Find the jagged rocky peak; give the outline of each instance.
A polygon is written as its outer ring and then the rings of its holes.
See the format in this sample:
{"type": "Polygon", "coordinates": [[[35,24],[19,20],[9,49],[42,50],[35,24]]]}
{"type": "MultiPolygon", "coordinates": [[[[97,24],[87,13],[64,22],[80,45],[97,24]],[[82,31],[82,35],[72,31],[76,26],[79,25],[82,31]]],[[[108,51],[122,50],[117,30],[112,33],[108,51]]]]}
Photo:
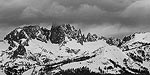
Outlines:
{"type": "Polygon", "coordinates": [[[26,55],[27,53],[26,45],[27,46],[32,45],[28,43],[30,42],[29,41],[36,39],[36,40],[47,43],[50,37],[50,30],[47,29],[39,26],[37,25],[30,25],[28,26],[19,27],[10,32],[9,34],[4,37],[4,41],[5,40],[8,42],[9,46],[7,50],[6,49],[6,53],[8,49],[9,52],[7,53],[10,53],[9,57],[13,59],[20,57],[21,55],[21,57],[26,55]]]}
{"type": "Polygon", "coordinates": [[[122,40],[114,37],[104,38],[106,37],[102,38],[107,41],[105,42],[110,45],[113,45],[118,47],[121,46],[122,42],[122,40]]]}
{"type": "Polygon", "coordinates": [[[86,39],[86,41],[90,42],[97,41],[98,40],[98,36],[95,34],[92,35],[91,33],[88,33],[86,39]]]}
{"type": "Polygon", "coordinates": [[[70,25],[71,24],[67,24],[57,25],[55,24],[54,26],[53,24],[50,30],[39,26],[37,25],[31,25],[20,27],[17,28],[12,31],[7,35],[6,36],[4,39],[5,40],[7,40],[9,44],[13,47],[15,46],[15,42],[16,43],[28,46],[28,41],[33,39],[37,39],[37,40],[47,43],[50,39],[51,43],[55,44],[59,44],[63,43],[66,39],[69,39],[71,41],[73,39],[74,39],[79,43],[83,44],[83,42],[93,42],[97,40],[98,40],[98,36],[95,34],[93,34],[93,35],[89,33],[86,37],[84,34],[83,35],[81,29],[75,29],[75,27],[70,25]]]}
{"type": "MultiPolygon", "coordinates": [[[[62,43],[65,40],[65,36],[67,36],[67,34],[69,34],[70,33],[71,36],[71,33],[76,28],[72,27],[68,24],[66,25],[64,24],[63,25],[52,25],[52,27],[51,27],[51,36],[50,36],[50,39],[52,43],[54,43],[54,44],[59,44],[62,43]]],[[[69,35],[68,36],[69,36],[69,35]]]]}
{"type": "Polygon", "coordinates": [[[77,43],[79,43],[83,45],[84,42],[93,42],[97,40],[98,40],[98,36],[95,34],[91,35],[93,34],[88,33],[88,35],[86,36],[83,34],[82,33],[81,29],[77,29],[79,30],[75,29],[75,27],[70,25],[71,24],[63,24],[61,25],[53,25],[51,29],[51,34],[50,38],[51,42],[55,44],[59,44],[63,42],[65,39],[66,41],[66,37],[71,41],[73,39],[77,40],[77,43]]]}
{"type": "Polygon", "coordinates": [[[13,47],[15,46],[15,42],[16,43],[20,44],[24,46],[24,45],[28,46],[27,42],[32,39],[36,39],[42,41],[43,42],[47,42],[48,41],[50,36],[49,37],[50,33],[51,35],[50,30],[47,29],[39,26],[37,25],[31,26],[33,25],[28,25],[30,26],[19,27],[12,31],[7,35],[6,36],[4,39],[5,40],[7,40],[9,44],[13,47]]]}

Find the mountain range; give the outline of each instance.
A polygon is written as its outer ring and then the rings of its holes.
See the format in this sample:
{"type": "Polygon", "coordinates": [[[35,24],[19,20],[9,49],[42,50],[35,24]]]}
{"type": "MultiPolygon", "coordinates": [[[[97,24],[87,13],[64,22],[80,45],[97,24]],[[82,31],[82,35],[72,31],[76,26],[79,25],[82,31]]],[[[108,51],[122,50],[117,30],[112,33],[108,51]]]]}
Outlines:
{"type": "Polygon", "coordinates": [[[144,75],[149,75],[150,73],[150,32],[137,32],[131,35],[127,36],[126,36],[122,39],[111,37],[97,36],[99,35],[88,33],[87,35],[83,34],[82,33],[81,29],[77,29],[69,24],[63,24],[61,25],[52,25],[50,29],[38,26],[39,25],[33,25],[21,26],[13,30],[5,36],[3,40],[0,41],[2,42],[6,42],[2,44],[4,45],[8,45],[7,49],[2,49],[0,52],[0,75],[93,75],[114,74],[131,75],[135,74],[144,75]]]}

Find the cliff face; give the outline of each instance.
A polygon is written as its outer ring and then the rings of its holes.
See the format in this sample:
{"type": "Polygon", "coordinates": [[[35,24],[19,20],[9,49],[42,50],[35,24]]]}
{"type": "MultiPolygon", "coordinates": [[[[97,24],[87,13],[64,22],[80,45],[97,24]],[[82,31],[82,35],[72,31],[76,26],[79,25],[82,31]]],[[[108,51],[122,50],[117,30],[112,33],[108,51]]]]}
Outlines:
{"type": "Polygon", "coordinates": [[[8,42],[9,46],[7,49],[1,51],[0,56],[0,65],[1,71],[7,75],[50,75],[50,74],[54,75],[65,74],[63,75],[69,74],[82,75],[87,73],[92,74],[149,74],[150,70],[150,52],[149,48],[150,42],[150,36],[149,32],[145,33],[136,33],[132,35],[128,36],[121,40],[120,39],[112,38],[108,38],[101,36],[97,36],[96,34],[92,34],[84,35],[80,29],[76,29],[72,26],[68,24],[62,24],[64,25],[60,25],[52,26],[51,29],[47,29],[39,26],[29,26],[19,27],[9,33],[4,39],[4,40],[8,42]]]}

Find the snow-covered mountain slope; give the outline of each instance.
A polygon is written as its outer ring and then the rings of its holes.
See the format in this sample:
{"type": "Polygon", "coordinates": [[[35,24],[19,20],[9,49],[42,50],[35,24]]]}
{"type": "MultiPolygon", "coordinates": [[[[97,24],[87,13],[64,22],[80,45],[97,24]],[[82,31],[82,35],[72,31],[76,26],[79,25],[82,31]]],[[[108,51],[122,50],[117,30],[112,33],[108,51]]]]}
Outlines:
{"type": "Polygon", "coordinates": [[[137,42],[150,43],[150,32],[136,32],[138,33],[134,33],[133,35],[128,36],[124,38],[123,39],[123,43],[128,45],[132,45],[130,44],[137,42]]]}
{"type": "Polygon", "coordinates": [[[2,40],[1,39],[0,46],[0,50],[4,50],[8,48],[9,46],[9,45],[6,41],[2,40]]]}
{"type": "Polygon", "coordinates": [[[80,29],[78,30],[68,24],[64,24],[62,25],[52,26],[51,29],[47,29],[39,26],[29,26],[19,27],[9,33],[4,39],[4,40],[8,42],[9,46],[4,50],[1,51],[0,58],[0,65],[1,71],[7,75],[57,75],[62,72],[66,70],[73,69],[77,69],[85,67],[89,69],[89,71],[100,74],[149,74],[150,70],[149,66],[149,58],[148,54],[150,53],[149,48],[149,33],[139,33],[125,38],[121,41],[120,39],[110,38],[100,37],[95,34],[90,34],[90,33],[86,36],[82,33],[80,29]]]}
{"type": "Polygon", "coordinates": [[[137,71],[141,72],[142,71],[138,68],[141,67],[146,70],[150,72],[150,33],[148,32],[139,32],[124,38],[123,41],[123,45],[122,43],[121,48],[125,54],[129,56],[133,61],[131,62],[133,63],[128,65],[133,65],[128,68],[134,69],[138,69],[137,71]]]}

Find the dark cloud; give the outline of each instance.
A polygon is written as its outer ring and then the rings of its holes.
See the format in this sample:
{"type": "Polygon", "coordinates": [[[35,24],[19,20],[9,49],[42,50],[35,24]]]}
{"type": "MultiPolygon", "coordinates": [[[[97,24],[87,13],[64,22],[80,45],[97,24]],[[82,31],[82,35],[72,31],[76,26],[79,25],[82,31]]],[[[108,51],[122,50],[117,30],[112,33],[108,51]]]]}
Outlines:
{"type": "Polygon", "coordinates": [[[133,3],[134,0],[54,0],[56,1],[60,3],[60,4],[65,6],[68,7],[79,8],[80,5],[83,4],[95,5],[100,8],[107,11],[118,11],[122,10],[132,3],[133,3]]]}
{"type": "Polygon", "coordinates": [[[54,21],[63,22],[67,22],[72,23],[72,22],[76,23],[80,22],[81,23],[94,23],[113,22],[117,22],[117,19],[119,14],[115,14],[123,10],[132,3],[133,3],[132,0],[93,0],[41,0],[43,1],[39,0],[1,0],[0,16],[0,22],[3,23],[14,23],[14,24],[18,23],[19,24],[24,23],[28,23],[47,22],[54,21]]]}
{"type": "MultiPolygon", "coordinates": [[[[149,13],[150,11],[149,6],[150,8],[150,1],[148,0],[41,0],[0,0],[0,27],[5,27],[5,29],[10,26],[13,27],[18,26],[23,24],[27,24],[48,23],[54,22],[61,23],[66,23],[77,24],[81,26],[81,28],[90,28],[97,27],[97,25],[99,29],[103,30],[103,26],[107,30],[107,27],[110,27],[109,29],[111,30],[111,26],[113,30],[114,29],[117,28],[118,31],[114,31],[116,34],[120,31],[121,33],[118,34],[125,33],[125,34],[129,32],[123,32],[125,31],[131,31],[133,29],[132,28],[136,27],[135,29],[139,30],[139,29],[141,25],[146,26],[148,26],[150,23],[149,19],[150,19],[149,13]],[[128,28],[131,29],[131,30],[126,29],[128,28]],[[124,27],[123,28],[123,29],[120,28],[124,27]],[[118,25],[119,23],[119,27],[118,25]]],[[[106,34],[110,32],[114,32],[113,31],[109,31],[106,34]]],[[[105,31],[101,31],[104,33],[105,33],[105,31]]]]}
{"type": "Polygon", "coordinates": [[[138,1],[134,3],[129,6],[123,11],[121,15],[125,18],[132,20],[132,22],[134,22],[138,25],[149,25],[150,23],[150,12],[149,14],[150,10],[150,1],[148,0],[140,0],[142,1],[138,1]]]}

